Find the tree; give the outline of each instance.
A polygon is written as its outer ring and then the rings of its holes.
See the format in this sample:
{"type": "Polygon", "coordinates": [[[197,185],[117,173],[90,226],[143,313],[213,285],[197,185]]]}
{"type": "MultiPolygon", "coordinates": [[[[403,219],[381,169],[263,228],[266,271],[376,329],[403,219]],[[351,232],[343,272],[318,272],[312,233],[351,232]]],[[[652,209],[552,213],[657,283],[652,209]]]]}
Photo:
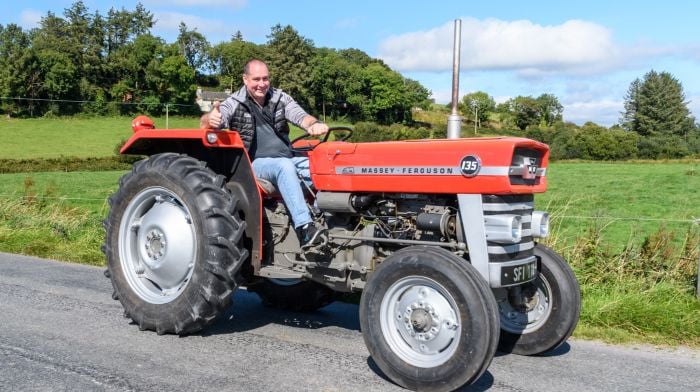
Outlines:
{"type": "Polygon", "coordinates": [[[540,113],[540,106],[538,101],[530,96],[519,96],[512,100],[511,99],[510,108],[514,115],[514,120],[516,125],[519,129],[524,130],[529,126],[539,124],[541,116],[540,113]]]}
{"type": "Polygon", "coordinates": [[[314,54],[314,47],[312,41],[300,35],[293,27],[288,25],[284,27],[278,24],[273,26],[267,41],[270,71],[276,86],[284,90],[291,95],[303,106],[308,106],[308,88],[311,81],[311,70],[310,61],[314,54]]]}
{"type": "Polygon", "coordinates": [[[539,111],[540,121],[542,125],[549,126],[553,125],[557,121],[562,121],[563,106],[560,103],[556,96],[552,94],[541,94],[536,100],[539,107],[539,111]]]}
{"type": "MultiPolygon", "coordinates": [[[[194,102],[196,87],[196,80],[195,69],[190,66],[184,56],[179,52],[179,48],[177,44],[161,46],[161,53],[148,64],[146,77],[148,94],[152,101],[167,104],[176,104],[170,107],[170,112],[181,113],[192,113],[195,107],[194,102]]],[[[150,111],[154,111],[152,107],[150,111]]]]}
{"type": "Polygon", "coordinates": [[[210,48],[209,43],[203,35],[195,30],[188,30],[185,23],[181,22],[179,25],[179,34],[177,40],[180,53],[185,57],[188,65],[196,71],[204,70],[202,68],[209,68],[210,62],[209,56],[210,48]]]}
{"type": "Polygon", "coordinates": [[[494,112],[496,105],[494,99],[486,93],[481,91],[466,94],[462,99],[460,103],[460,109],[463,113],[467,114],[467,118],[474,119],[475,126],[480,126],[480,124],[487,122],[489,117],[489,113],[494,112]]]}
{"type": "Polygon", "coordinates": [[[624,106],[625,110],[622,114],[622,118],[620,119],[621,127],[628,131],[633,131],[638,128],[637,116],[639,99],[638,99],[641,82],[637,77],[630,85],[624,98],[624,106]]]}
{"type": "Polygon", "coordinates": [[[378,63],[373,63],[363,69],[361,73],[363,82],[363,95],[367,98],[362,106],[364,118],[371,121],[375,121],[382,124],[388,124],[410,120],[411,116],[410,114],[411,104],[405,97],[404,81],[401,75],[378,63]]]}
{"type": "Polygon", "coordinates": [[[347,115],[354,116],[361,112],[360,107],[363,99],[357,99],[362,86],[362,81],[360,75],[360,68],[342,58],[335,50],[324,48],[316,49],[316,53],[311,62],[312,76],[309,88],[311,96],[310,102],[313,108],[319,113],[336,117],[347,115]]]}
{"type": "Polygon", "coordinates": [[[265,57],[265,48],[256,44],[238,39],[235,36],[231,41],[218,44],[213,47],[210,54],[213,69],[219,76],[219,83],[232,91],[242,83],[243,66],[250,60],[256,58],[261,59],[265,57]]]}
{"type": "MultiPolygon", "coordinates": [[[[39,98],[39,90],[43,83],[39,64],[35,53],[31,48],[30,36],[19,25],[10,24],[4,27],[0,25],[0,96],[39,98]]],[[[36,105],[36,101],[3,101],[0,108],[4,112],[16,114],[20,113],[27,108],[31,114],[36,105]]]]}
{"type": "Polygon", "coordinates": [[[123,8],[117,11],[112,7],[108,12],[106,23],[106,53],[110,54],[132,41],[134,38],[144,34],[148,34],[155,23],[153,19],[153,14],[146,10],[142,4],[138,3],[134,11],[129,11],[123,8]]]}
{"type": "Polygon", "coordinates": [[[644,77],[642,81],[638,79],[632,82],[625,98],[625,112],[622,118],[622,124],[625,129],[635,132],[643,136],[674,135],[685,138],[695,129],[695,120],[690,114],[681,83],[669,73],[651,70],[644,77]]]}
{"type": "Polygon", "coordinates": [[[408,78],[404,78],[404,86],[406,93],[406,98],[411,107],[416,107],[427,110],[430,106],[431,102],[429,98],[431,94],[431,91],[421,85],[418,81],[408,78]]]}

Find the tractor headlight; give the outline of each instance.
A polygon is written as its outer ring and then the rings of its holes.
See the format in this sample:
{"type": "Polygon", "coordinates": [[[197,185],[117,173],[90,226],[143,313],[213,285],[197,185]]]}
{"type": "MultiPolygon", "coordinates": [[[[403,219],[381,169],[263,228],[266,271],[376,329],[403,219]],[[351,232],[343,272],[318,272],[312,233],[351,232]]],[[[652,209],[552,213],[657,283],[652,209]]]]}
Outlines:
{"type": "Polygon", "coordinates": [[[522,236],[522,223],[521,216],[517,215],[488,215],[484,217],[485,221],[485,232],[487,240],[500,243],[520,243],[522,236]]]}
{"type": "Polygon", "coordinates": [[[206,138],[207,140],[210,144],[214,144],[218,141],[218,137],[216,133],[210,132],[206,134],[206,138]]]}
{"type": "Polygon", "coordinates": [[[532,236],[535,237],[544,238],[548,236],[549,232],[549,213],[542,211],[534,211],[532,214],[532,223],[531,221],[532,236]]]}

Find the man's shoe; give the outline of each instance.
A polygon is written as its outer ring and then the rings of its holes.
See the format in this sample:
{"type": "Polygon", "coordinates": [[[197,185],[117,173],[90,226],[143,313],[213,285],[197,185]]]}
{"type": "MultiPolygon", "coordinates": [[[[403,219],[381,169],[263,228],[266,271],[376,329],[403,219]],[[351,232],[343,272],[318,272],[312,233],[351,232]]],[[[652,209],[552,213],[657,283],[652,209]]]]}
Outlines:
{"type": "Polygon", "coordinates": [[[302,250],[306,250],[309,248],[327,243],[327,237],[325,229],[319,229],[312,223],[308,223],[296,229],[297,235],[299,239],[302,250]]]}

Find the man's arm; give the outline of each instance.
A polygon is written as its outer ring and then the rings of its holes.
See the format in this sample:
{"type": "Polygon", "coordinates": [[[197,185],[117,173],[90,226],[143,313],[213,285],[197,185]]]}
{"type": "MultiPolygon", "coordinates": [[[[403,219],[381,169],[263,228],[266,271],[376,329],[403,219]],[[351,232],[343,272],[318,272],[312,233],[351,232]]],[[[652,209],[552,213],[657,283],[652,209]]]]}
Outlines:
{"type": "Polygon", "coordinates": [[[285,104],[285,116],[287,120],[307,131],[311,135],[317,136],[318,135],[322,135],[328,132],[328,126],[313,116],[312,116],[305,112],[297,102],[287,94],[283,92],[281,99],[285,104]]]}
{"type": "Polygon", "coordinates": [[[324,123],[314,117],[308,114],[303,120],[300,126],[307,131],[310,135],[318,136],[316,135],[322,135],[328,132],[328,126],[324,123]]]}

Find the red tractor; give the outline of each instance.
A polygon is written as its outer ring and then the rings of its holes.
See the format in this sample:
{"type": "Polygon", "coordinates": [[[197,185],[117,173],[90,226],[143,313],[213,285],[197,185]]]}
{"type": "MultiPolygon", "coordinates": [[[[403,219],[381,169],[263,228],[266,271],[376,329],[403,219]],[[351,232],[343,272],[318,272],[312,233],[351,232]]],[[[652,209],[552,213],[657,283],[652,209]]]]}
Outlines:
{"type": "Polygon", "coordinates": [[[230,306],[233,292],[240,284],[259,295],[266,304],[301,311],[312,311],[333,302],[339,293],[361,292],[359,315],[364,340],[376,365],[395,382],[409,389],[451,390],[476,381],[486,370],[497,350],[526,355],[540,354],[557,348],[572,334],[580,314],[580,291],[573,272],[561,256],[536,241],[548,235],[548,213],[534,210],[534,193],[545,192],[549,149],[544,143],[511,137],[358,143],[347,142],[352,130],[333,127],[323,140],[295,140],[296,152],[308,155],[313,186],[308,188],[308,201],[318,223],[327,227],[327,243],[303,252],[281,199],[272,185],[256,179],[238,132],[197,129],[157,130],[147,117],[138,117],[133,124],[134,133],[120,152],[148,156],[120,179],[118,191],[109,198],[111,210],[105,222],[106,238],[104,249],[114,293],[131,319],[143,330],[177,334],[190,334],[209,325],[230,306]]]}

